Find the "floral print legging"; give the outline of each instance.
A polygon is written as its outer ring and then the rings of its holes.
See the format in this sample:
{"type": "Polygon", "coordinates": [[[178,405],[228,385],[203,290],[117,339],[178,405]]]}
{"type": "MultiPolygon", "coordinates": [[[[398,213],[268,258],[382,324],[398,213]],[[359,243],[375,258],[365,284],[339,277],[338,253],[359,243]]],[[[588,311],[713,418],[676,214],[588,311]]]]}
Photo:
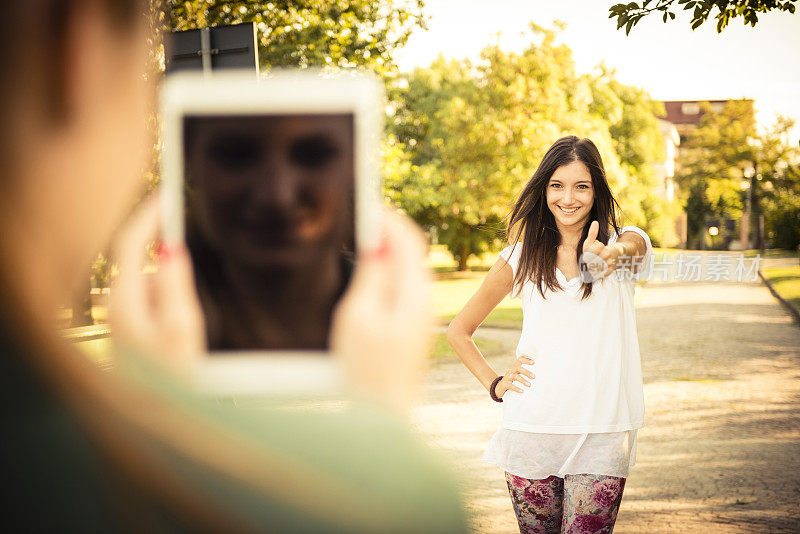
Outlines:
{"type": "Polygon", "coordinates": [[[505,475],[521,534],[557,534],[612,533],[614,525],[621,501],[626,479],[607,475],[583,474],[567,474],[562,478],[552,475],[544,479],[535,480],[519,477],[506,472],[505,475]]]}

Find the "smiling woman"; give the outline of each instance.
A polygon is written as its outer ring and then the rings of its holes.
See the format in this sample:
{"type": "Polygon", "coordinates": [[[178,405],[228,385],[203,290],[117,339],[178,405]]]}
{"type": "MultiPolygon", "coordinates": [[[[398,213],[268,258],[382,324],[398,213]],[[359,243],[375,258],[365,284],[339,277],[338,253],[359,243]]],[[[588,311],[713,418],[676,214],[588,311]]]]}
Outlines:
{"type": "Polygon", "coordinates": [[[598,150],[590,140],[571,136],[556,140],[521,193],[510,216],[509,229],[512,244],[503,250],[481,286],[448,327],[448,339],[460,358],[496,402],[503,402],[503,422],[487,446],[482,460],[503,468],[521,532],[571,532],[588,524],[590,533],[613,528],[628,471],[635,463],[637,429],[644,425],[643,388],[633,301],[635,281],[647,275],[647,269],[632,270],[630,262],[620,261],[624,253],[636,261],[652,259],[652,248],[647,234],[636,226],[617,227],[613,199],[598,150]],[[508,293],[522,300],[523,324],[516,352],[517,360],[506,373],[498,376],[471,340],[476,328],[508,293]],[[603,502],[594,502],[589,497],[598,491],[605,492],[603,502]]]}

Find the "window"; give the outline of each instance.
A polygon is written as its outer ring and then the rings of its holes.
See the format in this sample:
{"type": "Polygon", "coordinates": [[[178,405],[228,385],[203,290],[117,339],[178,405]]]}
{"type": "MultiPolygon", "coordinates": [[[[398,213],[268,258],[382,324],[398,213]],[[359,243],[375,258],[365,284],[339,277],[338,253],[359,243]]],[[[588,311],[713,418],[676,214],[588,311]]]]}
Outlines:
{"type": "Polygon", "coordinates": [[[687,115],[696,115],[700,113],[700,108],[698,103],[682,103],[681,110],[682,114],[687,115]]]}

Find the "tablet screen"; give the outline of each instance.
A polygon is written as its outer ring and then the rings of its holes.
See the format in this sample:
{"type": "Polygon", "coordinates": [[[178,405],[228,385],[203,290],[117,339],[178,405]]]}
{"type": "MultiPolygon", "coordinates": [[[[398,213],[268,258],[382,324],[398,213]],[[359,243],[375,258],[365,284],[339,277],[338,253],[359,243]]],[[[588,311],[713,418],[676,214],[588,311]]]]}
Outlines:
{"type": "Polygon", "coordinates": [[[349,113],[271,114],[250,115],[186,115],[183,120],[183,133],[186,240],[195,270],[195,280],[205,318],[209,350],[328,350],[332,311],[349,284],[355,257],[355,164],[354,115],[349,113]]]}

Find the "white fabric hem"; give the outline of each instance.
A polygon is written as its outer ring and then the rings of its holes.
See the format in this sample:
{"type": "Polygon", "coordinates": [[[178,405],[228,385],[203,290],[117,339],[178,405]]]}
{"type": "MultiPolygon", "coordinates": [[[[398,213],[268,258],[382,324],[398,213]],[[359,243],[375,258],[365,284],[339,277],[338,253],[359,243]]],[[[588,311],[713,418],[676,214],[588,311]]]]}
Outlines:
{"type": "Polygon", "coordinates": [[[644,421],[637,421],[633,423],[627,423],[612,425],[601,425],[593,426],[579,425],[567,426],[557,425],[553,426],[541,425],[534,425],[522,423],[507,422],[503,421],[501,427],[506,429],[537,433],[571,434],[592,433],[600,433],[619,432],[627,430],[637,430],[644,427],[644,421]]]}
{"type": "MultiPolygon", "coordinates": [[[[621,470],[617,471],[612,469],[602,469],[603,473],[586,473],[582,471],[574,469],[559,470],[559,472],[553,472],[553,470],[536,472],[534,471],[528,472],[521,470],[512,468],[505,465],[501,462],[487,459],[480,460],[484,463],[497,466],[504,471],[516,476],[532,480],[539,480],[547,478],[552,475],[562,478],[566,475],[587,474],[591,474],[611,476],[624,478],[628,478],[630,473],[630,469],[621,470]]],[[[633,463],[630,467],[633,467],[633,463]]]]}
{"type": "Polygon", "coordinates": [[[503,471],[528,479],[543,479],[553,475],[562,478],[570,474],[592,474],[613,476],[626,478],[636,463],[637,451],[637,429],[614,434],[584,434],[575,436],[556,434],[533,434],[511,430],[501,429],[494,434],[481,458],[481,462],[500,467],[503,471]]]}

